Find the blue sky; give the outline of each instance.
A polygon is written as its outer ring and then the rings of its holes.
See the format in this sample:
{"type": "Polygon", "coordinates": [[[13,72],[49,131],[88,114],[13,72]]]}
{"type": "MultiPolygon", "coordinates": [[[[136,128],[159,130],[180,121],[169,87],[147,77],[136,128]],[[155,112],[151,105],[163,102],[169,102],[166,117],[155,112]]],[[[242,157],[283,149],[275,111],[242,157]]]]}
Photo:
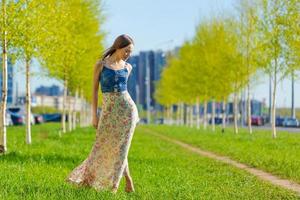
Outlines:
{"type": "Polygon", "coordinates": [[[232,11],[232,3],[236,0],[152,0],[129,0],[125,1],[115,0],[107,0],[103,2],[104,14],[108,17],[104,27],[107,32],[108,30],[107,45],[109,46],[119,34],[126,33],[132,36],[136,44],[136,53],[140,50],[159,49],[168,49],[172,47],[181,45],[184,40],[192,38],[194,33],[194,29],[199,22],[199,21],[214,15],[221,15],[232,11]]]}
{"type": "MultiPolygon", "coordinates": [[[[107,34],[105,42],[106,47],[110,46],[118,35],[125,33],[131,35],[135,42],[135,49],[133,54],[137,54],[142,50],[155,50],[159,49],[166,50],[179,46],[185,41],[193,37],[195,28],[198,23],[213,16],[222,16],[234,13],[235,9],[234,3],[237,0],[129,0],[125,1],[119,0],[105,0],[102,4],[104,7],[104,13],[107,19],[103,27],[107,34]]],[[[289,107],[291,101],[290,84],[290,80],[286,80],[278,86],[278,94],[277,107],[289,107]]],[[[251,92],[254,98],[260,100],[264,98],[268,101],[268,78],[261,74],[259,80],[255,82],[255,87],[251,92]]],[[[32,91],[41,84],[46,85],[50,85],[54,83],[61,85],[59,82],[48,78],[39,76],[32,79],[32,91]]],[[[21,72],[17,72],[17,78],[21,92],[25,91],[25,84],[19,84],[26,82],[21,72]]],[[[300,108],[300,93],[296,94],[295,105],[300,108]]],[[[39,73],[39,66],[35,63],[32,71],[39,73]]],[[[296,82],[296,91],[300,86],[299,81],[296,82]]],[[[20,71],[20,64],[17,70],[20,71]]]]}

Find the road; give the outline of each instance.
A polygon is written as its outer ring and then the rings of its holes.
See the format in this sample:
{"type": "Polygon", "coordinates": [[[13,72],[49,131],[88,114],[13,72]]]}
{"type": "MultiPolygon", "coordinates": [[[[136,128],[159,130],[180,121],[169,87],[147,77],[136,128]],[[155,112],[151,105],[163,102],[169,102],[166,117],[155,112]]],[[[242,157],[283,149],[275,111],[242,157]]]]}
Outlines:
{"type": "MultiPolygon", "coordinates": [[[[296,128],[282,127],[276,127],[278,131],[286,131],[292,133],[300,133],[300,128],[296,128]]],[[[264,130],[271,130],[271,126],[267,124],[268,125],[260,126],[252,126],[253,129],[264,130]]],[[[243,126],[243,128],[247,128],[247,126],[243,126]]]]}

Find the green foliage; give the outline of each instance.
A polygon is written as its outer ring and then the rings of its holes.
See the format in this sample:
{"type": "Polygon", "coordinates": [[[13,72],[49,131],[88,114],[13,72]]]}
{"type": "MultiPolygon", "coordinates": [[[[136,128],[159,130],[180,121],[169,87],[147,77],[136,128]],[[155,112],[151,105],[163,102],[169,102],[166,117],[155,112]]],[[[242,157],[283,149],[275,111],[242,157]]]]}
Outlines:
{"type": "Polygon", "coordinates": [[[92,92],[92,84],[93,68],[103,49],[103,42],[105,34],[102,29],[102,25],[105,19],[102,9],[101,1],[95,0],[46,0],[23,0],[15,1],[11,0],[1,1],[0,17],[1,16],[0,24],[1,38],[0,43],[2,46],[2,38],[5,31],[8,41],[9,57],[13,59],[13,63],[17,59],[27,60],[29,61],[33,58],[37,58],[40,63],[44,68],[48,75],[61,81],[68,80],[68,88],[71,94],[74,94],[76,90],[83,91],[84,98],[91,102],[92,92]],[[2,12],[6,7],[6,15],[2,12]]]}
{"type": "Polygon", "coordinates": [[[289,69],[285,62],[287,58],[285,53],[285,49],[286,41],[284,36],[285,24],[283,24],[286,13],[286,5],[285,1],[277,0],[261,0],[259,19],[259,28],[258,30],[260,38],[261,50],[261,57],[265,60],[262,62],[265,70],[268,74],[272,74],[273,79],[276,83],[282,81],[286,77],[289,72],[289,69]]]}
{"type": "Polygon", "coordinates": [[[289,68],[289,71],[293,73],[293,71],[298,70],[299,70],[300,66],[300,28],[299,24],[300,18],[300,1],[298,0],[284,0],[285,4],[286,4],[285,15],[283,19],[283,23],[285,27],[284,32],[284,38],[286,43],[285,48],[285,56],[286,64],[289,68]]]}
{"type": "Polygon", "coordinates": [[[184,42],[179,51],[178,55],[170,55],[160,80],[156,84],[156,89],[155,98],[160,104],[165,105],[176,104],[180,102],[190,103],[195,104],[197,96],[201,101],[214,99],[219,101],[226,100],[235,92],[239,92],[249,83],[255,78],[258,70],[271,74],[277,83],[294,71],[299,69],[300,65],[300,28],[299,24],[300,18],[300,0],[240,0],[237,5],[238,17],[232,17],[222,16],[222,18],[213,18],[209,20],[200,22],[195,31],[194,37],[189,41],[184,42]]]}
{"type": "Polygon", "coordinates": [[[235,29],[236,22],[229,18],[224,20],[216,19],[202,23],[197,27],[195,37],[190,41],[186,41],[179,51],[178,55],[169,57],[167,65],[162,74],[162,79],[158,83],[156,97],[159,102],[164,105],[178,103],[183,101],[189,103],[194,103],[199,96],[201,101],[212,99],[222,100],[227,99],[230,94],[234,91],[240,90],[246,83],[246,69],[241,66],[241,54],[238,47],[238,36],[235,29]]]}
{"type": "Polygon", "coordinates": [[[42,36],[43,39],[39,46],[39,59],[44,67],[46,67],[50,75],[63,81],[68,80],[68,88],[71,94],[74,94],[76,90],[83,91],[84,98],[91,102],[92,96],[92,87],[93,67],[103,49],[104,32],[100,30],[104,19],[100,10],[99,1],[91,1],[75,0],[65,1],[52,0],[44,2],[43,12],[44,14],[41,19],[44,25],[44,33],[42,36]]]}

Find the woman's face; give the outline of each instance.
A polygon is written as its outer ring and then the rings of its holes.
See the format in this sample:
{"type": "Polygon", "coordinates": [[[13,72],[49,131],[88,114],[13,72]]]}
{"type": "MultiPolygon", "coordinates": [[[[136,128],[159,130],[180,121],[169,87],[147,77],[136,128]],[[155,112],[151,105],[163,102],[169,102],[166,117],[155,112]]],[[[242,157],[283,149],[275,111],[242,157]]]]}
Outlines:
{"type": "Polygon", "coordinates": [[[134,47],[134,45],[132,44],[129,45],[123,48],[119,49],[119,54],[120,56],[124,61],[128,59],[131,55],[133,51],[134,47]]]}

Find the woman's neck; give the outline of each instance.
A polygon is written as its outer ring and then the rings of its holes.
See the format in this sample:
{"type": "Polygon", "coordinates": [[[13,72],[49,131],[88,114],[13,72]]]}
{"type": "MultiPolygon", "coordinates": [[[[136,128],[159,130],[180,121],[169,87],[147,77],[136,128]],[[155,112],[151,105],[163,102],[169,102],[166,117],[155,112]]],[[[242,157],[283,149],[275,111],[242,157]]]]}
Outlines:
{"type": "Polygon", "coordinates": [[[114,54],[109,57],[109,62],[110,60],[111,64],[118,64],[124,62],[122,59],[123,58],[118,57],[118,56],[114,54]]]}

